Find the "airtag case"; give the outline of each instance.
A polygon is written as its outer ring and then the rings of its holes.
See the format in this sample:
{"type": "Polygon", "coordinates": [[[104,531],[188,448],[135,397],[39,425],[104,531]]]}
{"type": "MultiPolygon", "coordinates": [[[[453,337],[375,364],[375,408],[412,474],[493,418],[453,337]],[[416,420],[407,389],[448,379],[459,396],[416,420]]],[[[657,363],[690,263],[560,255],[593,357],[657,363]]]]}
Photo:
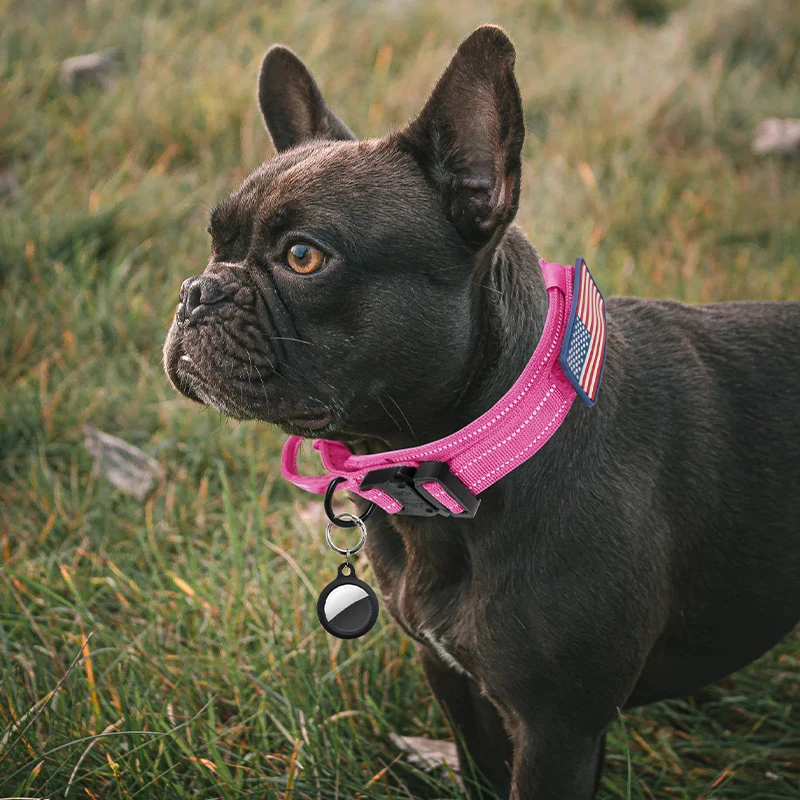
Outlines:
{"type": "Polygon", "coordinates": [[[379,605],[376,594],[369,585],[357,578],[354,566],[345,561],[338,568],[338,577],[323,589],[317,602],[317,612],[320,623],[327,632],[339,638],[346,639],[358,638],[369,632],[377,620],[379,605]]]}

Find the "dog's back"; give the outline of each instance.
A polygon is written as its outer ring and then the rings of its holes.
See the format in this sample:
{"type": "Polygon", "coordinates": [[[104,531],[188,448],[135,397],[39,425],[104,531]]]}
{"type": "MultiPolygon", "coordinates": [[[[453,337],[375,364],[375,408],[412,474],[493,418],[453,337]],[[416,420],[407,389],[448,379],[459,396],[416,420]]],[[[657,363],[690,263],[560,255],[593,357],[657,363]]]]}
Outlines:
{"type": "MultiPolygon", "coordinates": [[[[675,695],[697,687],[683,685],[681,676],[691,674],[691,683],[712,681],[758,656],[792,628],[800,616],[800,415],[796,412],[800,389],[800,303],[725,303],[696,306],[618,297],[608,302],[609,327],[623,355],[614,393],[620,405],[615,418],[631,452],[646,450],[647,469],[638,472],[643,485],[632,490],[652,512],[654,525],[666,525],[670,531],[669,570],[683,577],[670,583],[681,588],[681,594],[670,597],[670,621],[649,664],[654,684],[673,679],[675,695]]],[[[647,668],[632,702],[647,701],[647,668]]]]}

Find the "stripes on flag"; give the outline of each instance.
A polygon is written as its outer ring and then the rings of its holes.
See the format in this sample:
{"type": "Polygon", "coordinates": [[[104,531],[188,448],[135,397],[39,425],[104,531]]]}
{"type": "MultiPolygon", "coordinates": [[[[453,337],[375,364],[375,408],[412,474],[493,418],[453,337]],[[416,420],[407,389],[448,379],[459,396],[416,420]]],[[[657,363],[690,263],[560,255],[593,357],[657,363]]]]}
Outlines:
{"type": "Polygon", "coordinates": [[[590,273],[584,259],[577,259],[574,270],[574,284],[572,306],[560,358],[562,368],[585,404],[591,406],[596,402],[603,369],[606,350],[606,329],[605,302],[590,273]]]}

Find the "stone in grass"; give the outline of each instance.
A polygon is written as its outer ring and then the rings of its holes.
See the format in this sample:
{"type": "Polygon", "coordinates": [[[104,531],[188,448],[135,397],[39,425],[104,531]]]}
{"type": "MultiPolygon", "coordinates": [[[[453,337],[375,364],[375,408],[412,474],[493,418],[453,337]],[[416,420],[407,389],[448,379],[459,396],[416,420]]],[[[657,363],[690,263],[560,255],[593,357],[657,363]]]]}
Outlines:
{"type": "Polygon", "coordinates": [[[59,79],[63,88],[76,94],[90,86],[98,86],[106,90],[110,87],[112,74],[119,67],[119,53],[115,50],[98,52],[69,58],[63,61],[60,68],[59,79]]]}
{"type": "Polygon", "coordinates": [[[11,200],[16,196],[18,188],[18,181],[15,174],[11,170],[0,167],[0,201],[5,200],[11,200]]]}
{"type": "Polygon", "coordinates": [[[445,772],[451,771],[457,773],[459,769],[456,744],[452,742],[440,740],[432,740],[424,737],[402,736],[390,733],[390,739],[397,748],[409,754],[409,762],[426,772],[431,772],[439,767],[445,772]]]}
{"type": "Polygon", "coordinates": [[[94,459],[96,468],[103,473],[114,486],[142,501],[153,491],[164,476],[164,471],[156,460],[139,449],[121,439],[108,434],[88,425],[83,425],[87,448],[94,459]]]}
{"type": "Polygon", "coordinates": [[[752,150],[757,155],[775,153],[785,155],[790,155],[800,152],[800,119],[788,119],[770,118],[761,122],[756,131],[752,144],[752,150]]]}

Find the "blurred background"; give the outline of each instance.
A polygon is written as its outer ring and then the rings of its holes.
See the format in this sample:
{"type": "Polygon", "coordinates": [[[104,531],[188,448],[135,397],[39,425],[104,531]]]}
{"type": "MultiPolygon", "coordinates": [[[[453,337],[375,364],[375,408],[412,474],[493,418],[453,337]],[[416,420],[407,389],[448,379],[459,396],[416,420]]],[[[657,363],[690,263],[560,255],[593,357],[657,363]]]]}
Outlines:
{"type": "MultiPolygon", "coordinates": [[[[459,40],[484,21],[502,25],[514,40],[528,130],[519,221],[544,258],[565,262],[584,255],[603,290],[696,302],[736,299],[800,299],[800,159],[791,155],[800,138],[790,119],[800,117],[800,4],[794,0],[646,0],[362,1],[0,0],[0,376],[0,795],[29,797],[398,798],[460,797],[453,772],[411,765],[390,737],[394,734],[446,738],[449,731],[421,676],[411,645],[385,615],[365,640],[333,641],[317,624],[314,602],[336,566],[324,543],[319,505],[287,486],[276,471],[282,435],[263,424],[238,424],[178,397],[163,375],[160,352],[183,278],[202,271],[210,251],[205,231],[209,209],[272,152],[255,103],[255,83],[262,52],[278,40],[291,46],[310,66],[332,107],[360,137],[380,136],[414,116],[459,40]]],[[[800,796],[800,641],[796,634],[760,661],[695,698],[650,706],[624,714],[612,729],[601,798],[795,798],[800,796]]]]}

